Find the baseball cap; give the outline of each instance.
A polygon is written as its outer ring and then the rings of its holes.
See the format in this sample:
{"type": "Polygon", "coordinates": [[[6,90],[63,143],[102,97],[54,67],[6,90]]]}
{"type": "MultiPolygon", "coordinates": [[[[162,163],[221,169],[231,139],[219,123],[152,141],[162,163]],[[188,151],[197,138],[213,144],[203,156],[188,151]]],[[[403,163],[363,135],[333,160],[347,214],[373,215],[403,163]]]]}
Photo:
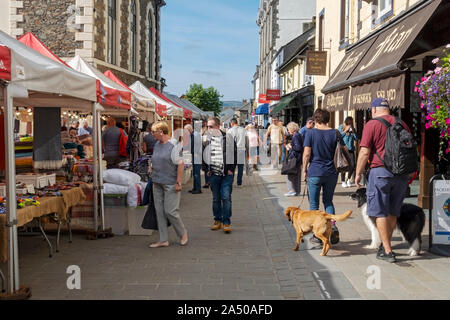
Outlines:
{"type": "Polygon", "coordinates": [[[389,108],[389,102],[384,98],[377,98],[373,100],[371,104],[371,107],[382,107],[389,108]]]}

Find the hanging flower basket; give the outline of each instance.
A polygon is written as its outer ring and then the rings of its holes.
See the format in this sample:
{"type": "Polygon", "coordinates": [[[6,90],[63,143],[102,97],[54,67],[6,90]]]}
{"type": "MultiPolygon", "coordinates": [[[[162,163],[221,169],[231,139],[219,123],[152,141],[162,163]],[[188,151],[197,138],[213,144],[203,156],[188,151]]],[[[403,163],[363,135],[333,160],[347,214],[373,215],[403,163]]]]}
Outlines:
{"type": "Polygon", "coordinates": [[[431,62],[436,66],[434,70],[429,70],[416,84],[414,91],[419,93],[422,100],[421,107],[424,116],[426,120],[425,125],[426,129],[434,128],[439,130],[441,139],[440,143],[439,158],[440,162],[444,156],[444,151],[447,156],[450,152],[450,78],[450,44],[448,44],[444,50],[444,54],[442,58],[436,58],[431,62]]]}

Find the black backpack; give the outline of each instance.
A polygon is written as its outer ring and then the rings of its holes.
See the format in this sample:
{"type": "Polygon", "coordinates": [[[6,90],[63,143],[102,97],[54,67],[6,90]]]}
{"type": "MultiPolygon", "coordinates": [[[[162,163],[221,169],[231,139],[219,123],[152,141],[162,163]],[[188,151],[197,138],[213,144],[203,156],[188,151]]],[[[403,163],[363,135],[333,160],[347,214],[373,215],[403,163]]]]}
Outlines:
{"type": "Polygon", "coordinates": [[[384,161],[376,151],[376,155],[383,162],[386,169],[395,175],[406,175],[418,171],[418,163],[417,144],[414,140],[410,132],[404,128],[402,122],[399,118],[395,118],[395,122],[392,126],[389,122],[382,118],[375,118],[372,120],[377,120],[384,124],[387,128],[386,135],[384,161]]]}

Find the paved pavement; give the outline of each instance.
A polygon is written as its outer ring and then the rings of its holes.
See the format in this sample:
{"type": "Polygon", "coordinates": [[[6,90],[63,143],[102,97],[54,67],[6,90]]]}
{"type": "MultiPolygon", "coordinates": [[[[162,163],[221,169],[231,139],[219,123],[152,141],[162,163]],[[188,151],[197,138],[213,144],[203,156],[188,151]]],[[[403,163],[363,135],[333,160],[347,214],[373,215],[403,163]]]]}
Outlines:
{"type": "MultiPolygon", "coordinates": [[[[286,192],[284,177],[265,169],[248,177],[244,176],[244,185],[233,190],[232,234],[208,230],[213,221],[211,209],[211,192],[207,190],[198,195],[191,195],[187,191],[191,185],[185,186],[182,196],[181,215],[189,233],[189,245],[181,247],[173,229],[169,231],[171,247],[150,249],[147,244],[157,240],[157,232],[150,236],[117,236],[113,238],[89,241],[82,235],[75,235],[73,243],[67,243],[67,237],[62,236],[60,252],[48,259],[46,243],[38,237],[19,237],[21,283],[32,287],[33,299],[255,299],[450,299],[450,259],[423,252],[422,256],[413,258],[402,255],[398,264],[390,264],[375,259],[375,252],[363,248],[369,241],[370,236],[354,203],[347,197],[352,189],[337,187],[335,201],[337,212],[353,209],[355,213],[346,221],[338,224],[342,242],[333,246],[326,257],[320,257],[320,249],[311,248],[307,239],[298,252],[291,251],[295,241],[295,231],[282,214],[286,206],[300,204],[301,197],[286,198],[282,195],[286,192]],[[67,266],[76,265],[81,268],[81,290],[67,290],[66,281],[70,275],[66,273],[67,266]],[[367,288],[368,270],[369,266],[378,266],[381,274],[381,288],[371,290],[367,288]]],[[[401,237],[396,233],[394,244],[396,252],[406,255],[407,247],[401,241],[401,237]]],[[[427,238],[428,230],[426,225],[424,232],[424,249],[428,246],[427,238]]]]}

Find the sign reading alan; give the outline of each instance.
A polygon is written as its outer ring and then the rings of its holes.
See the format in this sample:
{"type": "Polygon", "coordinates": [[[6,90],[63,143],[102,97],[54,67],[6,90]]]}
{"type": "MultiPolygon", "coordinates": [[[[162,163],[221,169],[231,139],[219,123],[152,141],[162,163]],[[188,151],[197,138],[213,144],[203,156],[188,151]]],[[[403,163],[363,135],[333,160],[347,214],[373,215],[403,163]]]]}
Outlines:
{"type": "Polygon", "coordinates": [[[11,79],[11,54],[9,48],[4,46],[0,45],[0,79],[2,79],[10,81],[11,79]]]}
{"type": "Polygon", "coordinates": [[[266,98],[267,100],[276,101],[280,100],[281,98],[280,90],[278,89],[267,89],[266,92],[266,98]]]}
{"type": "Polygon", "coordinates": [[[327,65],[327,52],[325,51],[307,51],[306,58],[306,74],[309,75],[318,75],[325,76],[327,73],[326,69],[327,65]]]}
{"type": "Polygon", "coordinates": [[[401,74],[400,76],[392,77],[384,79],[364,85],[352,88],[350,104],[350,110],[355,109],[360,110],[369,108],[372,101],[376,98],[384,98],[388,100],[390,107],[399,107],[404,108],[404,89],[405,75],[401,74]]]}
{"type": "Polygon", "coordinates": [[[349,92],[349,88],[343,90],[327,94],[325,97],[325,107],[328,111],[345,110],[347,109],[348,103],[349,92]]]}

